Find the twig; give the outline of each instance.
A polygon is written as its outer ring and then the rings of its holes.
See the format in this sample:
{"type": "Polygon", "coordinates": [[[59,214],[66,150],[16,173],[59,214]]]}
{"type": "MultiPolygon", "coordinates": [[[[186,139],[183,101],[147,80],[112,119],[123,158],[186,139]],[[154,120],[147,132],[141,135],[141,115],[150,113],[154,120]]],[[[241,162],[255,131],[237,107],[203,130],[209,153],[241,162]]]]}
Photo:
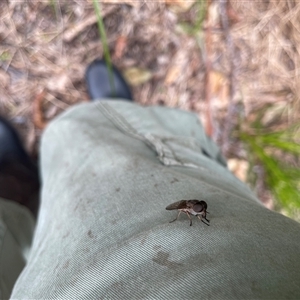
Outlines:
{"type": "Polygon", "coordinates": [[[46,94],[45,91],[42,91],[36,96],[33,102],[33,122],[35,126],[39,129],[43,129],[46,127],[47,123],[47,121],[45,121],[42,110],[42,104],[45,94],[46,94]]]}
{"type": "Polygon", "coordinates": [[[211,0],[207,0],[206,17],[206,25],[207,27],[205,37],[205,41],[206,57],[205,62],[206,66],[205,83],[205,92],[206,114],[206,120],[207,118],[206,127],[206,133],[208,136],[212,136],[213,132],[212,120],[211,111],[211,89],[210,76],[212,67],[211,64],[211,26],[209,18],[209,9],[211,2],[211,0]]]}
{"type": "Polygon", "coordinates": [[[225,120],[223,135],[222,144],[222,149],[224,154],[228,153],[230,145],[229,141],[229,137],[234,127],[234,123],[233,120],[235,116],[236,112],[236,106],[233,101],[236,89],[234,82],[236,81],[236,68],[234,60],[234,48],[231,35],[230,33],[229,22],[227,13],[227,9],[229,4],[228,0],[219,0],[220,13],[221,17],[221,21],[225,36],[229,63],[230,67],[229,80],[229,101],[226,119],[225,120]]]}
{"type": "Polygon", "coordinates": [[[73,27],[69,28],[64,32],[63,36],[63,40],[66,42],[70,42],[82,32],[88,27],[96,23],[97,23],[97,16],[93,14],[81,22],[77,24],[73,27]]]}
{"type": "MultiPolygon", "coordinates": [[[[72,27],[67,29],[64,33],[63,36],[63,40],[66,42],[70,42],[75,38],[88,27],[97,23],[98,20],[97,15],[93,14],[89,16],[84,20],[72,27]]],[[[102,11],[102,17],[104,18],[106,15],[111,13],[111,12],[116,8],[112,6],[102,11]]]]}

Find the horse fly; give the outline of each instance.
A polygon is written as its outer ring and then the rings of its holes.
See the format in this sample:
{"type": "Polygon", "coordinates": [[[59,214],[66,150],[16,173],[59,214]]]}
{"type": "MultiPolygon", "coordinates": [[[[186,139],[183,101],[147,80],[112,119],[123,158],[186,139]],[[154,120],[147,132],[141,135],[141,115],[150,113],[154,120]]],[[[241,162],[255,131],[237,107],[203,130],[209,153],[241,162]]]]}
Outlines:
{"type": "Polygon", "coordinates": [[[208,214],[207,208],[207,204],[205,201],[201,200],[181,200],[167,206],[165,210],[178,210],[178,214],[176,218],[169,223],[171,223],[177,220],[179,216],[182,212],[186,214],[190,220],[190,226],[192,226],[192,220],[191,215],[196,216],[205,224],[209,226],[209,221],[206,217],[207,212],[208,214]],[[208,223],[204,222],[205,219],[208,223]]]}

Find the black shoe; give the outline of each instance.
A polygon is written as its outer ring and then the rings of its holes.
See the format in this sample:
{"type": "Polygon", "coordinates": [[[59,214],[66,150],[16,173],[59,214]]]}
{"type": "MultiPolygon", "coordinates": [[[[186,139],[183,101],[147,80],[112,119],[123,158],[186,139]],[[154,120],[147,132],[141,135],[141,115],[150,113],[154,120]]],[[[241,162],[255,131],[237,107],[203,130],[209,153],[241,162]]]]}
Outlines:
{"type": "Polygon", "coordinates": [[[114,84],[114,91],[111,86],[110,79],[107,66],[104,60],[96,60],[87,67],[85,76],[89,94],[92,100],[98,100],[106,98],[121,98],[129,101],[133,101],[132,97],[131,92],[128,85],[123,77],[119,71],[112,65],[112,77],[114,84]]]}
{"type": "Polygon", "coordinates": [[[40,184],[39,180],[38,169],[37,167],[26,152],[15,129],[2,117],[0,117],[0,196],[9,200],[12,200],[29,208],[36,217],[38,206],[38,196],[40,184]]]}

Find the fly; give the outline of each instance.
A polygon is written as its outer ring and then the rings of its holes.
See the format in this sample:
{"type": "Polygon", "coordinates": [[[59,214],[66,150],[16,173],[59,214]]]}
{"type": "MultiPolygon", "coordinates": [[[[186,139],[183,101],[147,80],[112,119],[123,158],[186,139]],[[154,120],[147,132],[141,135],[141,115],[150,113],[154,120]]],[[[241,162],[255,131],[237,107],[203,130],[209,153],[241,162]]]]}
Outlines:
{"type": "Polygon", "coordinates": [[[173,220],[169,222],[171,223],[175,221],[176,221],[181,213],[182,212],[186,214],[190,220],[190,226],[192,226],[192,220],[191,215],[197,216],[197,218],[203,222],[205,224],[209,226],[208,222],[211,222],[206,218],[207,210],[207,204],[205,201],[201,200],[181,200],[167,206],[165,210],[177,210],[179,211],[177,217],[173,220]],[[208,223],[204,222],[205,219],[208,223]]]}

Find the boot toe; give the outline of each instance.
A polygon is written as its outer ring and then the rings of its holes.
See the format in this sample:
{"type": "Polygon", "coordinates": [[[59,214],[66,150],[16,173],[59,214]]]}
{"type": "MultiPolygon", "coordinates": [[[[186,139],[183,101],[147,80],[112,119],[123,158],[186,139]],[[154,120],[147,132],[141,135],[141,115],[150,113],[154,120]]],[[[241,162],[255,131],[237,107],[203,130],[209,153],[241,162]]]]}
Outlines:
{"type": "Polygon", "coordinates": [[[112,69],[113,89],[112,90],[110,75],[106,64],[104,60],[96,60],[87,67],[85,76],[87,84],[88,91],[90,96],[92,100],[98,100],[108,98],[121,98],[125,100],[132,101],[132,97],[130,89],[128,85],[123,77],[119,71],[112,65],[112,69]]]}

